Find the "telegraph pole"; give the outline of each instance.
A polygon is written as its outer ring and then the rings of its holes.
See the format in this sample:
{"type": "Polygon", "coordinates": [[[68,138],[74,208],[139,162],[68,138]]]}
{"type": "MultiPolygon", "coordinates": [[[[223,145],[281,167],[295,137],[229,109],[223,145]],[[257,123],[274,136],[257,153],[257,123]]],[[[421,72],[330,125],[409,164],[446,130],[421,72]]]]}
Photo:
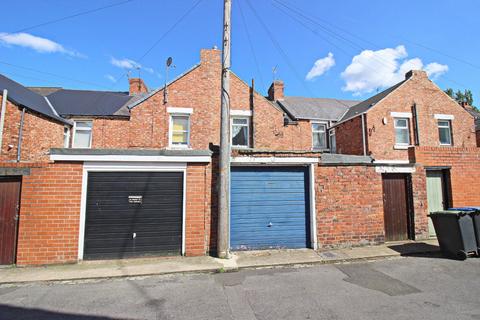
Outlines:
{"type": "Polygon", "coordinates": [[[229,242],[230,190],[230,159],[231,155],[230,136],[230,98],[229,93],[230,89],[231,43],[230,37],[231,33],[231,0],[224,0],[223,47],[222,53],[221,112],[221,128],[220,145],[219,168],[218,210],[217,250],[217,254],[219,258],[229,258],[229,242]]]}

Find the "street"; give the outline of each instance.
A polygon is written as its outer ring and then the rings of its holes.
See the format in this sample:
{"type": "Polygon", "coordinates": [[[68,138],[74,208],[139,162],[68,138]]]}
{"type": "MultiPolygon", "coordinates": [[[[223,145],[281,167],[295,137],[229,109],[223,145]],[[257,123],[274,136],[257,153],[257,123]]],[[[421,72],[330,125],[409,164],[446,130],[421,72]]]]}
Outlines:
{"type": "Polygon", "coordinates": [[[42,284],[0,286],[0,319],[231,319],[454,319],[480,319],[480,259],[471,258],[464,261],[447,260],[439,256],[419,256],[358,263],[270,269],[244,270],[238,272],[210,274],[179,274],[140,278],[42,284]]]}

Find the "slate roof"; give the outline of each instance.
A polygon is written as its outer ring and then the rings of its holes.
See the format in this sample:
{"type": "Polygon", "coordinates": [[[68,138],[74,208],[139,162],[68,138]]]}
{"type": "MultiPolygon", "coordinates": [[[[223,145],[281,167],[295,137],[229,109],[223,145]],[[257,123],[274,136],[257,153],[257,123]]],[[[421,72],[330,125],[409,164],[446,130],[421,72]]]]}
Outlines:
{"type": "Polygon", "coordinates": [[[470,108],[465,108],[465,110],[471,114],[475,119],[480,119],[480,112],[476,111],[473,107],[470,108]]]}
{"type": "Polygon", "coordinates": [[[352,118],[367,111],[377,103],[383,99],[389,94],[399,87],[407,80],[403,80],[397,84],[361,102],[357,104],[352,106],[343,116],[341,120],[342,121],[352,118]]]}
{"type": "Polygon", "coordinates": [[[282,100],[276,102],[286,111],[288,115],[294,119],[326,120],[333,121],[339,121],[351,106],[359,103],[359,101],[353,100],[342,100],[327,98],[312,98],[287,96],[282,100]]]}
{"type": "Polygon", "coordinates": [[[95,91],[83,90],[73,90],[61,89],[47,96],[50,101],[60,115],[65,117],[66,116],[128,116],[128,110],[124,113],[117,113],[121,108],[127,104],[133,97],[124,92],[95,91]]]}
{"type": "Polygon", "coordinates": [[[71,124],[68,120],[64,119],[57,114],[55,110],[50,104],[48,100],[43,96],[32,91],[28,89],[22,85],[0,74],[0,90],[8,89],[7,99],[19,106],[21,106],[63,123],[71,124]]]}

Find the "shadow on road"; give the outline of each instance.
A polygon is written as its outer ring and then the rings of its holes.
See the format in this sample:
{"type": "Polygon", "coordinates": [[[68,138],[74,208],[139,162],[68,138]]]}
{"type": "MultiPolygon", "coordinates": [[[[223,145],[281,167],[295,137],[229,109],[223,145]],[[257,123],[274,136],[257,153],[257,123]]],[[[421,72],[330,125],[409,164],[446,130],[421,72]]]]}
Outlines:
{"type": "Polygon", "coordinates": [[[402,256],[416,257],[429,258],[440,258],[444,259],[444,258],[440,250],[439,246],[425,243],[404,243],[406,244],[394,245],[390,245],[387,247],[397,252],[402,256]]]}
{"type": "Polygon", "coordinates": [[[75,314],[52,311],[30,308],[25,308],[0,304],[0,319],[33,320],[61,320],[59,319],[66,320],[110,320],[115,319],[108,317],[91,315],[75,314]]]}

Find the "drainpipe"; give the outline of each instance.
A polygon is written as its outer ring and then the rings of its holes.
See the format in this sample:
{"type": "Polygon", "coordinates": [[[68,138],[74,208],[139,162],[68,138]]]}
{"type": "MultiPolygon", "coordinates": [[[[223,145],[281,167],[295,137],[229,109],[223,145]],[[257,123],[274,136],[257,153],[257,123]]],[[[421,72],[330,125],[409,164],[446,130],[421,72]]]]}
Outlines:
{"type": "Polygon", "coordinates": [[[420,145],[420,131],[418,121],[418,114],[417,107],[416,103],[414,103],[412,108],[413,108],[414,121],[415,127],[415,145],[418,146],[420,145]]]}
{"type": "Polygon", "coordinates": [[[20,162],[21,156],[21,149],[23,134],[23,129],[25,112],[26,108],[23,108],[22,110],[20,126],[19,130],[19,134],[17,152],[17,162],[20,162]]]}
{"type": "Polygon", "coordinates": [[[2,153],[3,147],[2,149],[3,143],[3,134],[5,118],[6,109],[7,97],[8,93],[7,89],[5,89],[3,90],[2,101],[0,117],[0,154],[2,153]]]}
{"type": "Polygon", "coordinates": [[[365,156],[367,155],[366,144],[365,124],[365,115],[363,112],[361,115],[362,129],[362,133],[363,151],[363,155],[365,156]]]}
{"type": "Polygon", "coordinates": [[[255,125],[254,123],[255,117],[254,100],[255,84],[253,77],[251,81],[250,96],[250,109],[252,113],[252,115],[250,118],[251,131],[249,134],[249,140],[251,148],[255,148],[255,125]]]}

